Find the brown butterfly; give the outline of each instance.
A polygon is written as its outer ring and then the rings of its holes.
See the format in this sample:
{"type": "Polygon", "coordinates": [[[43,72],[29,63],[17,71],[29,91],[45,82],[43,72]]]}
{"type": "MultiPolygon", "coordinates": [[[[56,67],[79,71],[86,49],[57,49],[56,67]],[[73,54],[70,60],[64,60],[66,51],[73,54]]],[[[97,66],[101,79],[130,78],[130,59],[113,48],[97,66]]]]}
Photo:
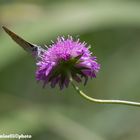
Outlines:
{"type": "Polygon", "coordinates": [[[40,46],[33,44],[30,43],[26,41],[22,38],[10,30],[4,26],[2,26],[2,27],[9,36],[19,45],[26,51],[32,54],[37,57],[39,57],[42,52],[44,49],[40,46]]]}

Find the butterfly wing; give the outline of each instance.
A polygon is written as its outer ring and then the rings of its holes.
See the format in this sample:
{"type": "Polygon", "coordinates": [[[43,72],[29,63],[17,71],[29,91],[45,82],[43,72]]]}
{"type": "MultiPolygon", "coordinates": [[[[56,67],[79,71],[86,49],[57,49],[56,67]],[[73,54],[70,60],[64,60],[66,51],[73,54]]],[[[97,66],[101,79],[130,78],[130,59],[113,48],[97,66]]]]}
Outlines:
{"type": "Polygon", "coordinates": [[[32,53],[33,54],[37,54],[39,53],[35,53],[38,51],[39,47],[40,46],[34,45],[26,41],[22,38],[20,37],[16,34],[7,28],[3,26],[4,27],[2,27],[9,36],[18,44],[25,50],[28,52],[32,53]]]}

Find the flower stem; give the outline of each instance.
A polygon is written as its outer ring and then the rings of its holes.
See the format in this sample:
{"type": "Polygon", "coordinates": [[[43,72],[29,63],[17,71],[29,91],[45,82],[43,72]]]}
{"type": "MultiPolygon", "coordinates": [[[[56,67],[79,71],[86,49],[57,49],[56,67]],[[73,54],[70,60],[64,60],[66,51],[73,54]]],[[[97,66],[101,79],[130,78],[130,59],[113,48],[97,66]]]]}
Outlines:
{"type": "Polygon", "coordinates": [[[78,86],[75,85],[72,78],[70,78],[70,81],[75,90],[83,97],[87,100],[95,103],[106,104],[119,104],[132,106],[136,106],[140,107],[140,103],[139,102],[135,102],[122,100],[106,100],[98,99],[90,97],[84,93],[84,92],[80,90],[78,86]]]}

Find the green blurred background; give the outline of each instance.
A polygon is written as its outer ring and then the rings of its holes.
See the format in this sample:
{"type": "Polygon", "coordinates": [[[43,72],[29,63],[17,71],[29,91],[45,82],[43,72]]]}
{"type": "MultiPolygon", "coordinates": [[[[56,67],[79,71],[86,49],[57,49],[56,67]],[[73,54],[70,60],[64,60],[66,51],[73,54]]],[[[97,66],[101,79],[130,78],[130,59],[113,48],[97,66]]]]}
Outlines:
{"type": "MultiPolygon", "coordinates": [[[[97,57],[101,65],[101,69],[96,79],[90,80],[89,81],[86,87],[79,85],[88,95],[98,98],[107,99],[122,99],[136,101],[140,101],[140,16],[140,1],[136,0],[73,0],[69,1],[61,0],[26,0],[22,1],[18,0],[0,0],[0,26],[4,25],[6,26],[27,40],[35,44],[51,44],[51,40],[55,40],[58,35],[72,35],[76,38],[78,34],[81,41],[85,41],[90,45],[93,52],[97,57]]],[[[60,91],[59,88],[52,89],[48,86],[44,89],[42,89],[42,85],[37,83],[35,79],[35,70],[36,68],[34,59],[10,39],[0,27],[0,134],[4,133],[7,134],[15,133],[22,134],[31,134],[33,140],[118,140],[140,140],[140,108],[120,105],[102,105],[90,103],[79,96],[71,86],[67,89],[60,91]]]]}

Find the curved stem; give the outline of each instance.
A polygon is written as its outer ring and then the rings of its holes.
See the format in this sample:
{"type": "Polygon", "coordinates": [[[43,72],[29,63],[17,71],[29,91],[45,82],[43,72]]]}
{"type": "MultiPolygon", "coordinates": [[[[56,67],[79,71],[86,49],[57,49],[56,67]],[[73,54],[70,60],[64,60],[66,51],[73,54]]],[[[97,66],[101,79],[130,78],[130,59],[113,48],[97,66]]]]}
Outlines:
{"type": "Polygon", "coordinates": [[[75,90],[83,97],[89,101],[96,103],[105,104],[119,104],[132,106],[136,106],[140,107],[140,103],[139,102],[135,102],[122,100],[106,100],[98,99],[90,97],[84,93],[84,92],[79,89],[79,87],[77,87],[74,83],[72,78],[70,78],[70,81],[75,90]]]}

